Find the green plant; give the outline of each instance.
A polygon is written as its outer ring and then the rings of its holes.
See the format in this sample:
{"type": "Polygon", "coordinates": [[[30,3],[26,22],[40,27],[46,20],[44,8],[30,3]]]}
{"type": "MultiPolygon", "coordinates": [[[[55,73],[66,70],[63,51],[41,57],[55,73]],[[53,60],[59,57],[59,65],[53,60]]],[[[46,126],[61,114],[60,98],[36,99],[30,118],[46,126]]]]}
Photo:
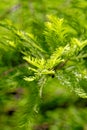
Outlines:
{"type": "MultiPolygon", "coordinates": [[[[29,22],[33,25],[29,28],[34,33],[28,33],[31,31],[24,31],[23,29],[27,30],[27,22],[24,23],[21,30],[21,26],[18,28],[19,23],[12,22],[11,20],[0,20],[0,27],[2,31],[0,33],[1,34],[0,39],[0,77],[0,89],[1,91],[0,96],[0,100],[2,105],[1,110],[5,108],[4,112],[9,115],[15,113],[13,118],[11,118],[13,122],[12,122],[6,118],[8,121],[6,125],[12,123],[12,129],[27,129],[33,125],[33,116],[35,117],[39,110],[38,110],[40,106],[44,96],[44,89],[48,86],[48,93],[50,88],[49,87],[51,83],[55,84],[54,81],[58,85],[58,89],[63,87],[67,88],[67,91],[71,91],[76,94],[83,98],[87,98],[87,90],[86,86],[87,82],[87,62],[86,64],[87,56],[87,45],[86,28],[86,24],[83,25],[83,23],[86,23],[85,16],[81,23],[80,17],[74,22],[75,14],[70,13],[70,22],[67,14],[67,10],[64,14],[65,8],[61,7],[60,11],[61,15],[58,14],[60,18],[55,15],[49,15],[46,17],[44,17],[46,12],[43,14],[43,18],[39,16],[39,20],[36,20],[37,12],[35,15],[35,22],[31,18],[29,22]],[[62,14],[65,18],[61,18],[62,14]],[[14,98],[11,98],[13,94],[14,98]],[[42,22],[39,24],[38,21],[42,22]],[[38,30],[41,26],[40,31],[38,30]],[[16,117],[17,121],[15,122],[16,117]],[[45,25],[44,23],[43,21],[45,21],[45,25]]],[[[20,2],[22,5],[24,10],[28,10],[27,2],[20,2]]],[[[37,4],[31,2],[36,9],[37,4]]],[[[81,15],[84,9],[82,8],[80,11],[81,15]]],[[[54,125],[52,129],[55,127],[57,130],[57,126],[54,125]]],[[[38,4],[38,10],[41,9],[38,4]]],[[[57,10],[54,4],[54,10],[57,10]]],[[[3,123],[3,114],[1,120],[3,123]]],[[[44,3],[42,0],[42,3],[46,4],[46,0],[44,3]]],[[[72,10],[71,6],[68,10],[72,10]]],[[[73,1],[71,5],[74,5],[73,1]]],[[[76,10],[80,10],[77,7],[76,10]]],[[[59,1],[59,6],[61,3],[59,1]]],[[[22,6],[20,5],[18,8],[22,6]]]]}

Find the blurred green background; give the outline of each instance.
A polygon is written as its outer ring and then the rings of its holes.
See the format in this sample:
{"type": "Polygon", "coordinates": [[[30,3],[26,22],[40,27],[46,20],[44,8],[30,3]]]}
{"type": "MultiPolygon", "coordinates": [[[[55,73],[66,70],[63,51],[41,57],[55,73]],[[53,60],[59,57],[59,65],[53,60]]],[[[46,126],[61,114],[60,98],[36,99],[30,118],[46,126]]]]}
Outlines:
{"type": "MultiPolygon", "coordinates": [[[[56,78],[49,78],[44,88],[43,92],[43,96],[40,101],[37,96],[38,91],[36,88],[36,83],[29,83],[23,80],[24,75],[28,75],[27,68],[26,70],[26,65],[22,59],[21,54],[17,50],[13,51],[12,48],[8,48],[4,43],[3,37],[7,35],[10,37],[13,35],[10,32],[1,27],[0,28],[0,130],[87,130],[87,99],[80,98],[76,94],[71,92],[66,86],[65,88],[59,84],[56,78]],[[39,102],[39,107],[37,107],[37,102],[39,102]],[[34,107],[34,112],[32,115],[32,110],[34,107]],[[33,105],[36,104],[36,106],[33,105]]],[[[73,35],[83,40],[87,38],[87,1],[85,0],[30,0],[0,0],[0,21],[5,21],[12,22],[17,28],[33,34],[37,36],[40,43],[40,39],[43,39],[43,43],[45,42],[41,33],[42,31],[43,33],[44,23],[46,20],[46,15],[50,14],[58,16],[60,18],[64,18],[68,24],[68,28],[71,27],[71,32],[73,32],[73,35]]]]}

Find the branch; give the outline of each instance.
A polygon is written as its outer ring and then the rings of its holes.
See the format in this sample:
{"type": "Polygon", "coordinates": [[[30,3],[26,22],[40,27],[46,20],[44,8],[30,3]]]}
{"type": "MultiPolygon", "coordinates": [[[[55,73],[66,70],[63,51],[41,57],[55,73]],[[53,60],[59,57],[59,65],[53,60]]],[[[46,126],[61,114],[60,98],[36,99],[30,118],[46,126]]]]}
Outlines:
{"type": "Polygon", "coordinates": [[[66,61],[60,63],[59,65],[54,67],[54,70],[58,70],[65,66],[66,62],[67,63],[69,59],[64,60],[66,61]]]}

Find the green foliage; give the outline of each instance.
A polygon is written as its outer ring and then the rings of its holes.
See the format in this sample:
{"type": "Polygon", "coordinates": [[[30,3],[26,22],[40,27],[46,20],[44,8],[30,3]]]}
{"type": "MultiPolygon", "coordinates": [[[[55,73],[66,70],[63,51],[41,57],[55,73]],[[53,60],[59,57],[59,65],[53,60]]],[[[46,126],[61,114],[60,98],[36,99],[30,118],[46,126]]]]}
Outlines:
{"type": "Polygon", "coordinates": [[[75,107],[76,100],[83,98],[82,101],[86,100],[87,96],[87,40],[87,15],[86,11],[87,3],[85,0],[81,1],[82,0],[67,0],[69,1],[61,0],[56,0],[53,2],[52,0],[30,1],[32,0],[26,1],[19,0],[17,1],[1,0],[0,11],[1,11],[0,18],[0,74],[0,100],[1,106],[0,110],[1,118],[0,125],[3,130],[12,130],[10,129],[25,130],[32,129],[36,130],[41,128],[37,128],[39,124],[43,124],[46,117],[47,119],[48,125],[44,124],[45,125],[41,127],[49,127],[49,130],[54,130],[61,129],[65,130],[70,129],[70,130],[77,129],[86,129],[85,123],[83,120],[87,120],[86,116],[87,114],[86,110],[81,110],[77,111],[75,107]],[[64,114],[62,109],[57,109],[62,106],[67,108],[64,111],[66,115],[64,114]],[[54,107],[53,113],[49,107],[54,107]],[[65,124],[63,117],[66,117],[65,124]],[[33,120],[36,116],[37,121],[33,120]],[[37,114],[41,111],[42,113],[37,114]],[[34,127],[35,123],[37,125],[34,127]],[[85,117],[83,118],[84,113],[85,117]],[[84,125],[84,128],[81,126],[84,125]],[[66,105],[68,102],[68,106],[66,105]]]}
{"type": "Polygon", "coordinates": [[[28,68],[33,71],[34,71],[35,75],[35,78],[34,76],[31,78],[24,78],[29,81],[33,81],[34,79],[41,78],[42,75],[56,75],[56,77],[58,77],[59,82],[63,83],[65,86],[69,86],[72,89],[78,94],[83,97],[86,97],[86,91],[83,86],[80,85],[80,82],[82,79],[86,81],[87,80],[86,77],[87,77],[86,72],[86,68],[84,65],[84,59],[87,55],[84,49],[87,44],[87,40],[83,41],[80,42],[77,38],[73,38],[69,36],[69,38],[64,36],[68,33],[65,34],[64,28],[62,25],[62,20],[55,17],[49,16],[49,20],[51,20],[52,21],[46,24],[46,28],[47,32],[45,30],[45,35],[46,39],[50,39],[48,40],[47,41],[47,45],[49,42],[51,47],[52,46],[51,41],[55,46],[55,50],[53,47],[52,50],[53,54],[47,59],[39,59],[32,57],[28,56],[30,57],[25,56],[24,58],[31,66],[32,64],[32,68],[28,68]],[[62,45],[62,41],[63,42],[66,45],[62,45]],[[55,38],[55,34],[56,32],[56,36],[58,39],[55,38]],[[59,39],[62,39],[61,44],[59,39]],[[53,42],[53,37],[55,41],[53,42]],[[65,43],[64,42],[64,38],[66,42],[65,43]],[[70,41],[68,40],[66,39],[70,39],[70,41]],[[54,33],[51,32],[53,31],[54,33]],[[52,22],[53,20],[53,24],[52,22]],[[49,29],[49,33],[48,31],[49,29]],[[84,56],[83,54],[84,52],[84,56]],[[82,67],[82,71],[81,69],[82,67]],[[51,25],[52,24],[54,25],[51,25]]]}

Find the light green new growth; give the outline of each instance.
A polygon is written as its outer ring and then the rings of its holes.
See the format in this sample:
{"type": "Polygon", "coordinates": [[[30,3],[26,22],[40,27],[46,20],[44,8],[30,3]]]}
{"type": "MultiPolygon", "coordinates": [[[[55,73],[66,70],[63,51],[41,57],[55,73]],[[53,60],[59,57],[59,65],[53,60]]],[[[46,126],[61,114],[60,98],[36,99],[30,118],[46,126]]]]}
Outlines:
{"type": "Polygon", "coordinates": [[[48,22],[45,23],[45,29],[43,34],[42,34],[45,39],[45,43],[43,44],[47,44],[48,48],[48,52],[47,52],[42,48],[33,35],[33,34],[26,33],[22,31],[16,29],[13,25],[1,22],[0,21],[0,26],[2,26],[6,28],[12,32],[14,37],[17,39],[17,42],[12,40],[8,38],[6,38],[6,41],[8,44],[9,45],[15,49],[19,49],[17,50],[23,55],[23,59],[28,63],[27,69],[28,68],[29,73],[31,72],[30,76],[26,76],[26,74],[24,78],[26,81],[34,81],[34,80],[38,81],[38,86],[39,84],[40,88],[44,88],[41,86],[44,86],[46,82],[46,79],[52,76],[52,75],[59,80],[60,84],[64,83],[63,84],[63,85],[68,87],[79,95],[83,97],[87,97],[86,92],[86,87],[81,85],[81,83],[84,79],[87,83],[87,73],[84,73],[85,71],[87,72],[86,67],[84,64],[84,58],[86,58],[87,56],[87,54],[84,48],[87,46],[87,40],[82,41],[78,39],[71,36],[71,33],[68,28],[67,30],[66,24],[65,24],[63,19],[58,18],[55,16],[50,15],[46,17],[48,18],[48,22]],[[41,79],[44,79],[45,82],[44,83],[41,79]],[[41,80],[41,84],[39,83],[40,79],[41,80]]]}
{"type": "MultiPolygon", "coordinates": [[[[84,80],[83,73],[86,69],[84,65],[84,59],[82,58],[87,57],[86,51],[85,53],[84,48],[87,44],[87,40],[83,41],[80,41],[76,38],[70,37],[66,37],[69,32],[69,31],[67,32],[65,27],[63,24],[63,19],[60,19],[56,17],[52,16],[48,16],[49,22],[46,22],[46,26],[44,34],[46,39],[47,43],[51,49],[51,55],[46,59],[39,59],[29,56],[25,56],[24,58],[32,67],[29,68],[33,71],[34,71],[34,76],[31,80],[31,78],[26,78],[27,81],[31,81],[36,79],[41,78],[42,75],[56,75],[56,77],[61,77],[65,79],[59,80],[61,79],[59,78],[57,79],[61,82],[60,83],[64,82],[64,86],[69,86],[69,88],[73,89],[76,93],[82,97],[86,98],[87,96],[83,87],[83,86],[80,85],[81,80],[84,80]],[[62,70],[64,74],[62,75],[61,75],[60,71],[61,73],[62,70]],[[54,46],[55,48],[52,47],[54,46]],[[80,69],[82,68],[83,70],[80,69]],[[69,40],[70,38],[70,42],[69,40]],[[79,76],[80,74],[80,78],[79,76]],[[62,80],[66,80],[64,81],[62,80]],[[75,72],[76,71],[78,72],[75,72]]],[[[87,83],[87,73],[85,73],[86,81],[87,83]]]]}

